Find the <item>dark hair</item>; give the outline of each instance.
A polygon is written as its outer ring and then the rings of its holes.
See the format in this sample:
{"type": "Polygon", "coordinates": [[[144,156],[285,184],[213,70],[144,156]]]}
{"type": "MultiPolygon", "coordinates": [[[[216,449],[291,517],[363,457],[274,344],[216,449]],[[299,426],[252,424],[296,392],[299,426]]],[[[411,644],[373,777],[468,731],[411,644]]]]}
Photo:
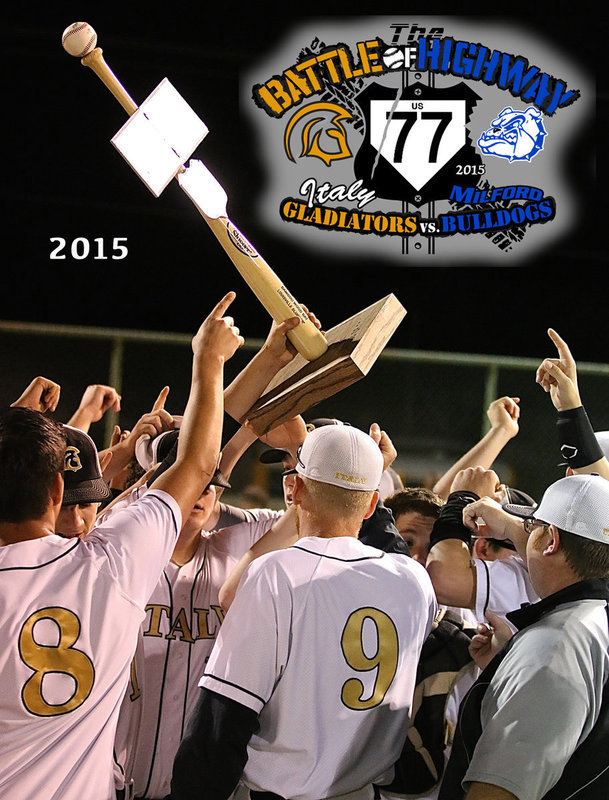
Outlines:
{"type": "Polygon", "coordinates": [[[53,484],[57,473],[63,474],[66,448],[66,437],[60,425],[42,414],[25,408],[15,407],[0,410],[0,521],[17,523],[41,518],[47,509],[53,484]]]}
{"type": "Polygon", "coordinates": [[[609,579],[609,544],[587,538],[558,528],[560,539],[560,545],[564,552],[566,561],[581,580],[597,578],[609,579]]]}
{"type": "Polygon", "coordinates": [[[444,504],[444,500],[438,495],[429,489],[421,487],[407,487],[392,494],[383,501],[385,506],[391,509],[395,521],[402,513],[414,512],[437,519],[440,513],[440,509],[444,504]]]}

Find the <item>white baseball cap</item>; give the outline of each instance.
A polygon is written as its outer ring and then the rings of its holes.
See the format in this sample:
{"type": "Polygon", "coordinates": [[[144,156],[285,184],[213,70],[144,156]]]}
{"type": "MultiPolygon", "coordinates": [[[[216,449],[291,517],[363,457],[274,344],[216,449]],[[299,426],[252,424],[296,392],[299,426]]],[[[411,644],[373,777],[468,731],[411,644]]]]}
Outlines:
{"type": "Polygon", "coordinates": [[[534,511],[534,517],[568,532],[609,545],[609,481],[596,474],[577,474],[560,479],[548,487],[539,505],[534,511]]]}
{"type": "Polygon", "coordinates": [[[354,427],[345,425],[329,425],[314,429],[308,433],[298,453],[296,471],[300,475],[321,482],[356,491],[376,491],[379,485],[383,469],[383,457],[377,444],[368,434],[354,427]]]}

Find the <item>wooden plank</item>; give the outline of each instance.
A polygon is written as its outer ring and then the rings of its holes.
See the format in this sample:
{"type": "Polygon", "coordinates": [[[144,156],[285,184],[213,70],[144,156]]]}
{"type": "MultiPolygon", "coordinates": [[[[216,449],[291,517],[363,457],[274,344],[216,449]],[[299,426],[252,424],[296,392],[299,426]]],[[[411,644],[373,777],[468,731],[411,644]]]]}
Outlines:
{"type": "Polygon", "coordinates": [[[258,436],[263,435],[286,420],[303,413],[316,404],[342,390],[367,374],[406,314],[406,310],[394,295],[391,294],[336,326],[326,333],[329,349],[315,361],[308,362],[300,355],[296,356],[291,363],[284,367],[267,387],[264,394],[244,416],[258,436]]]}

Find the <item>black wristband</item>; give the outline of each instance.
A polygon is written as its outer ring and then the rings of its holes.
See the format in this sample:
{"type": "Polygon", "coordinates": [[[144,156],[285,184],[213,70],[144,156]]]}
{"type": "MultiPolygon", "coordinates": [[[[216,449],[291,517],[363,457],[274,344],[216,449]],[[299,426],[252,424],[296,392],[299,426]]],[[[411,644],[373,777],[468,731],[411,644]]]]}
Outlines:
{"type": "Polygon", "coordinates": [[[560,451],[564,460],[559,466],[568,466],[574,469],[587,466],[603,458],[603,452],[596,437],[586,412],[583,406],[576,408],[558,412],[557,427],[560,451]]]}
{"type": "Polygon", "coordinates": [[[463,524],[462,517],[463,509],[472,502],[480,499],[476,493],[468,490],[460,490],[450,494],[446,502],[442,507],[438,518],[434,524],[430,538],[430,550],[437,542],[448,539],[458,539],[465,542],[469,546],[471,542],[471,531],[463,524]]]}

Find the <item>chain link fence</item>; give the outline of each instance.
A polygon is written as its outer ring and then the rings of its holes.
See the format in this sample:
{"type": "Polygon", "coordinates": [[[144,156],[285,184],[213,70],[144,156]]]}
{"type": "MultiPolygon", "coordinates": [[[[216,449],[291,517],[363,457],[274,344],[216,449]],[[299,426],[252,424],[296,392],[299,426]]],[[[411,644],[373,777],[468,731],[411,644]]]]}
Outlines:
{"type": "MultiPolygon", "coordinates": [[[[488,430],[486,410],[493,399],[505,395],[520,397],[520,433],[506,445],[494,466],[501,480],[539,499],[545,487],[565,473],[559,464],[554,411],[550,398],[535,382],[535,371],[542,360],[390,349],[385,349],[367,376],[304,414],[306,421],[319,417],[336,417],[366,430],[374,420],[386,430],[399,452],[394,466],[406,485],[430,485],[488,430]]],[[[77,407],[86,385],[97,383],[113,385],[123,396],[119,414],[109,413],[89,430],[99,448],[106,446],[115,424],[129,430],[141,415],[150,409],[163,385],[172,387],[165,407],[171,413],[182,414],[188,397],[191,367],[191,335],[27,323],[0,322],[0,365],[3,376],[3,403],[11,403],[37,374],[47,377],[62,385],[62,397],[54,417],[66,422],[77,407]]],[[[251,447],[234,470],[226,500],[246,504],[246,495],[255,495],[254,503],[278,507],[282,504],[280,466],[261,465],[257,457],[265,447],[260,443],[251,447]]],[[[595,430],[609,430],[609,364],[579,363],[578,368],[580,391],[595,430]]],[[[252,340],[239,350],[226,366],[227,384],[247,362],[263,342],[252,340]]]]}

